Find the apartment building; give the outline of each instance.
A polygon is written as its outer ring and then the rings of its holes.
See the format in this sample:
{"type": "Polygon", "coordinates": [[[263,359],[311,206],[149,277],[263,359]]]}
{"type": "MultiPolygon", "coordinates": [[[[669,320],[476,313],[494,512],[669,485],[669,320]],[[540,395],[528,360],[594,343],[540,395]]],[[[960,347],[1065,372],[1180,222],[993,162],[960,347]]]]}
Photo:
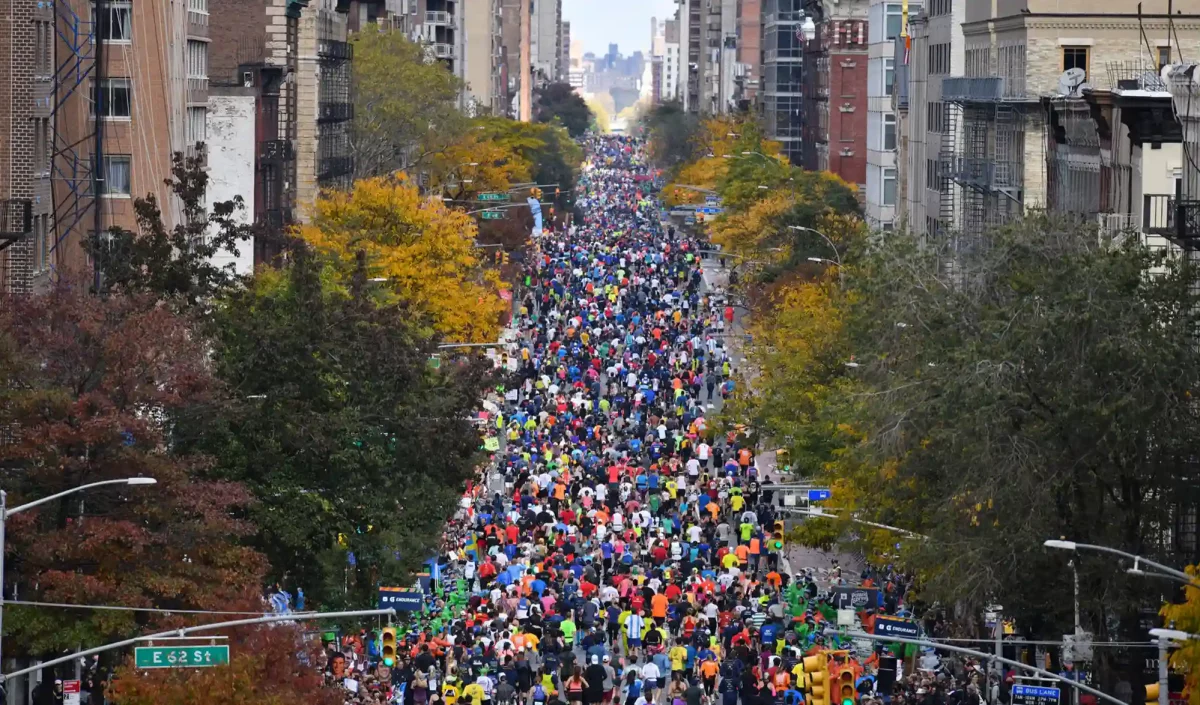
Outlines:
{"type": "Polygon", "coordinates": [[[701,89],[705,59],[703,25],[704,0],[678,0],[677,18],[680,25],[680,45],[681,59],[679,83],[679,95],[685,111],[698,114],[704,111],[701,89]]]}
{"type": "Polygon", "coordinates": [[[560,80],[560,74],[565,80],[565,69],[560,69],[562,33],[562,0],[532,0],[533,5],[531,13],[531,60],[534,77],[534,85],[560,80]]]}
{"type": "Polygon", "coordinates": [[[761,68],[762,63],[763,15],[763,0],[739,0],[736,12],[737,18],[736,40],[737,44],[737,61],[741,65],[737,79],[740,83],[738,93],[746,109],[755,104],[758,99],[762,81],[761,68]]]}
{"type": "MultiPolygon", "coordinates": [[[[1112,90],[1127,71],[1154,74],[1158,65],[1169,59],[1168,33],[1178,37],[1185,55],[1200,46],[1200,0],[1180,0],[1174,4],[1175,14],[1168,19],[1167,0],[1144,1],[1141,16],[1085,0],[1014,0],[996,5],[963,3],[964,71],[941,79],[941,102],[946,104],[947,117],[938,164],[944,188],[939,195],[939,217],[930,226],[949,227],[967,234],[1020,217],[1030,207],[1047,207],[1057,186],[1048,167],[1051,147],[1059,130],[1048,107],[1059,97],[1080,97],[1088,87],[1112,90]],[[1064,86],[1064,72],[1071,69],[1074,82],[1064,86]],[[1088,85],[1078,86],[1079,77],[1088,85]]],[[[1095,175],[1095,188],[1100,189],[1100,164],[1080,164],[1076,170],[1095,175]]],[[[945,55],[930,45],[931,75],[945,55]]]]}
{"type": "Polygon", "coordinates": [[[802,52],[803,58],[802,167],[812,170],[830,171],[865,191],[866,168],[868,25],[868,0],[802,0],[802,10],[814,23],[813,39],[803,32],[802,52]]]}
{"type": "MultiPolygon", "coordinates": [[[[897,115],[892,104],[896,86],[896,42],[905,27],[902,3],[885,0],[871,0],[869,11],[867,85],[866,188],[864,194],[865,214],[868,224],[875,229],[892,230],[896,216],[899,185],[897,158],[897,115]]],[[[918,12],[921,4],[912,1],[909,6],[910,15],[918,12]]]]}
{"type": "Polygon", "coordinates": [[[179,204],[162,181],[170,175],[173,152],[198,153],[195,144],[205,142],[209,45],[209,17],[207,0],[192,0],[163,7],[124,0],[110,0],[103,14],[94,20],[89,0],[64,0],[55,4],[33,0],[8,0],[3,22],[7,30],[0,41],[0,62],[6,66],[2,89],[11,107],[0,120],[4,138],[0,193],[18,223],[4,225],[5,234],[25,227],[27,211],[30,232],[5,236],[0,257],[0,284],[6,292],[31,292],[70,272],[82,272],[90,266],[81,245],[92,234],[116,226],[136,230],[133,198],[152,194],[158,198],[169,227],[180,217],[179,204]]]}
{"type": "Polygon", "coordinates": [[[680,100],[680,81],[682,65],[680,35],[680,23],[678,19],[672,19],[663,22],[664,49],[662,67],[662,101],[667,102],[680,100]]]}

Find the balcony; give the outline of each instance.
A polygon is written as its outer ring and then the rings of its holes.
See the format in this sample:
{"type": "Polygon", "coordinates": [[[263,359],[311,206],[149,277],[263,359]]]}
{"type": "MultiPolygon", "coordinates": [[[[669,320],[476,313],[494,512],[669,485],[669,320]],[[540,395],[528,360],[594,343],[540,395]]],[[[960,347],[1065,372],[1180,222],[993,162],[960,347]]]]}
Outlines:
{"type": "Polygon", "coordinates": [[[320,102],[318,108],[318,122],[343,122],[353,119],[353,104],[349,103],[335,102],[320,102]]]}
{"type": "Polygon", "coordinates": [[[261,223],[273,229],[282,229],[287,223],[287,211],[280,208],[264,210],[261,217],[261,223]]]}
{"type": "Polygon", "coordinates": [[[424,23],[428,25],[454,26],[454,17],[450,12],[442,11],[426,11],[424,23]]]}
{"type": "Polygon", "coordinates": [[[1145,194],[1143,198],[1143,213],[1142,217],[1143,231],[1150,234],[1172,237],[1176,235],[1176,200],[1174,195],[1166,194],[1145,194]]]}
{"type": "Polygon", "coordinates": [[[335,157],[326,157],[318,160],[317,171],[317,176],[318,180],[326,180],[353,173],[354,164],[353,157],[347,156],[337,156],[335,157]]]}
{"type": "Polygon", "coordinates": [[[431,45],[434,58],[453,58],[454,54],[453,45],[445,43],[435,43],[431,45]]]}
{"type": "Polygon", "coordinates": [[[295,156],[291,140],[283,139],[276,139],[274,140],[264,140],[259,143],[259,149],[258,160],[262,163],[279,163],[293,160],[295,156]]]}
{"type": "Polygon", "coordinates": [[[347,42],[342,41],[322,39],[318,41],[318,54],[319,58],[340,61],[347,61],[353,59],[353,46],[347,42]]]}

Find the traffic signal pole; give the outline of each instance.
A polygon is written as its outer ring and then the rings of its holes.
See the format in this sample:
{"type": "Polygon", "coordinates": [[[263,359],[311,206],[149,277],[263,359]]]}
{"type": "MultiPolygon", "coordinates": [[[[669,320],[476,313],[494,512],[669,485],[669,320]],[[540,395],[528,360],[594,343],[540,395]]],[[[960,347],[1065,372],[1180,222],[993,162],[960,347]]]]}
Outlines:
{"type": "Polygon", "coordinates": [[[11,678],[40,670],[102,652],[136,645],[138,642],[175,637],[183,637],[190,633],[240,626],[288,621],[296,621],[386,615],[393,618],[397,612],[393,609],[383,609],[319,613],[295,613],[275,615],[266,615],[262,617],[221,622],[182,628],[128,639],[80,651],[64,656],[42,662],[34,666],[18,670],[11,673],[0,675],[0,684],[11,678]]]}
{"type": "MultiPolygon", "coordinates": [[[[895,636],[870,634],[852,630],[845,633],[850,638],[887,642],[895,642],[930,647],[938,650],[954,652],[995,661],[1049,679],[1055,680],[1077,689],[1091,694],[1113,705],[1129,705],[1126,702],[1104,692],[1054,673],[994,654],[984,652],[930,640],[895,636]]],[[[836,630],[831,629],[824,632],[828,635],[835,636],[840,633],[836,630]]],[[[1160,679],[1164,668],[1160,665],[1160,679]]]]}

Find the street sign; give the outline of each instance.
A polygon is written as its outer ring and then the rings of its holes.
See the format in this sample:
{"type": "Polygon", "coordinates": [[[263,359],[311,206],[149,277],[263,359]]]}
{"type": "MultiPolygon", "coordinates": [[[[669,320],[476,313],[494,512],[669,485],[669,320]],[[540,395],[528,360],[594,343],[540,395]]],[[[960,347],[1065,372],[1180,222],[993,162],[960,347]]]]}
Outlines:
{"type": "Polygon", "coordinates": [[[477,200],[484,201],[510,201],[510,194],[506,193],[480,193],[477,200]]]}
{"type": "Polygon", "coordinates": [[[391,608],[400,611],[421,611],[423,606],[423,593],[396,587],[380,587],[378,594],[378,609],[387,609],[391,608]]]}
{"type": "Polygon", "coordinates": [[[705,205],[712,207],[719,207],[723,205],[723,200],[720,196],[712,195],[708,195],[705,199],[705,205]]]}
{"type": "Polygon", "coordinates": [[[1026,685],[1022,684],[1012,686],[1011,697],[1012,705],[1059,705],[1061,698],[1061,690],[1056,687],[1026,685]]]}
{"type": "Polygon", "coordinates": [[[494,220],[503,219],[507,216],[504,211],[496,210],[489,210],[481,212],[481,218],[485,220],[494,220]]]}
{"type": "Polygon", "coordinates": [[[696,209],[696,213],[701,213],[707,215],[717,215],[723,213],[723,208],[712,206],[704,206],[696,209]]]}
{"type": "Polygon", "coordinates": [[[228,645],[219,646],[155,646],[135,648],[135,667],[140,669],[190,667],[207,667],[228,663],[230,653],[228,645]]]}
{"type": "Polygon", "coordinates": [[[828,489],[812,489],[808,491],[808,501],[811,502],[828,500],[831,496],[831,491],[828,489]]]}
{"type": "Polygon", "coordinates": [[[895,636],[910,638],[918,638],[920,635],[920,628],[917,622],[913,620],[884,616],[877,616],[875,620],[874,632],[878,635],[895,636]]]}
{"type": "Polygon", "coordinates": [[[63,686],[63,705],[79,705],[81,698],[81,681],[77,680],[64,680],[62,684],[63,686]]]}

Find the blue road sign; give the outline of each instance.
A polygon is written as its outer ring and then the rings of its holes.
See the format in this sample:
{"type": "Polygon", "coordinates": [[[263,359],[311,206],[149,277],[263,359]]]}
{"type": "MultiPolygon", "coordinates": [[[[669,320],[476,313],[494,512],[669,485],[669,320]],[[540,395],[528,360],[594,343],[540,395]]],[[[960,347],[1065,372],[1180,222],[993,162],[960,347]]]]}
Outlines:
{"type": "Polygon", "coordinates": [[[808,492],[808,501],[812,502],[828,500],[831,496],[831,491],[828,489],[810,489],[808,492]]]}
{"type": "Polygon", "coordinates": [[[696,208],[696,212],[701,213],[708,215],[715,215],[719,214],[723,212],[723,208],[712,206],[705,206],[696,208]]]}
{"type": "Polygon", "coordinates": [[[421,611],[423,606],[423,596],[422,592],[393,587],[380,587],[378,595],[378,609],[385,609],[392,608],[398,611],[421,611]]]}
{"type": "Polygon", "coordinates": [[[1061,690],[1056,687],[1025,685],[1013,685],[1011,693],[1013,705],[1054,705],[1061,702],[1061,690]]]}
{"type": "Polygon", "coordinates": [[[875,621],[874,632],[878,635],[896,636],[908,638],[916,638],[920,636],[920,627],[914,620],[883,616],[876,616],[875,621]]]}

